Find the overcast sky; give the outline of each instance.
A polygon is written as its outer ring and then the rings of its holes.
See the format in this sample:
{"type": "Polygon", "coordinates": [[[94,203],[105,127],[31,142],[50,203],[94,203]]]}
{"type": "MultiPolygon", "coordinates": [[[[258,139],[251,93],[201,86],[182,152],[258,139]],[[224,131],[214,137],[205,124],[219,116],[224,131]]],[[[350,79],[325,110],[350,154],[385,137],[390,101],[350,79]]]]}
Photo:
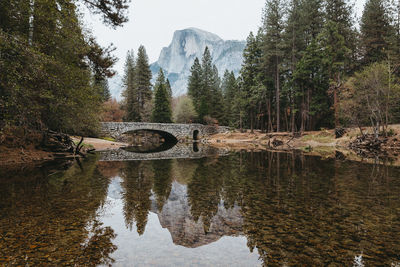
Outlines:
{"type": "MultiPolygon", "coordinates": [[[[103,25],[99,16],[89,14],[85,15],[85,20],[88,28],[92,29],[93,33],[97,38],[100,44],[107,46],[112,42],[117,49],[114,54],[120,59],[114,68],[122,75],[125,56],[129,49],[134,49],[135,53],[141,44],[145,46],[151,63],[157,60],[160,52],[163,47],[168,46],[172,39],[174,31],[192,27],[202,29],[217,34],[223,39],[228,40],[245,40],[250,31],[256,31],[260,24],[262,11],[265,4],[265,0],[132,0],[129,10],[129,22],[114,30],[103,25]]],[[[356,10],[360,13],[364,0],[356,0],[356,10]]]]}

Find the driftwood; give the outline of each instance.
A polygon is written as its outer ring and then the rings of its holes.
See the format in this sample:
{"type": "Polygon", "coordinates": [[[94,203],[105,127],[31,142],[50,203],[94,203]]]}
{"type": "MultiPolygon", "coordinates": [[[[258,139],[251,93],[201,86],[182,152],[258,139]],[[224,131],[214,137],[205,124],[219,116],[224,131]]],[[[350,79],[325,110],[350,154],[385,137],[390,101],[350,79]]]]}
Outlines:
{"type": "Polygon", "coordinates": [[[378,138],[373,134],[365,134],[365,135],[357,137],[354,141],[350,142],[349,147],[351,149],[357,153],[359,155],[366,158],[370,157],[374,157],[378,155],[382,155],[385,154],[384,148],[383,150],[381,146],[387,142],[387,138],[378,138]]]}
{"type": "Polygon", "coordinates": [[[82,136],[79,143],[76,146],[70,136],[66,134],[60,133],[54,131],[48,130],[43,135],[42,141],[38,148],[42,149],[42,150],[55,153],[56,158],[65,158],[74,157],[78,155],[85,158],[85,154],[81,151],[83,146],[83,142],[84,138],[82,136]]]}
{"type": "Polygon", "coordinates": [[[283,141],[273,138],[271,142],[271,139],[269,139],[268,144],[267,144],[269,148],[274,148],[280,146],[281,146],[285,143],[283,141]]]}
{"type": "Polygon", "coordinates": [[[53,152],[64,152],[73,153],[74,149],[74,145],[72,139],[67,135],[62,133],[58,133],[50,130],[46,132],[43,135],[42,141],[40,145],[40,148],[46,151],[53,152]]]}
{"type": "Polygon", "coordinates": [[[83,142],[84,138],[82,137],[81,137],[80,141],[76,146],[74,152],[75,155],[81,155],[79,156],[85,157],[85,155],[81,152],[80,151],[83,146],[83,142]]]}
{"type": "Polygon", "coordinates": [[[85,152],[87,153],[94,154],[95,149],[89,149],[85,152]]]}
{"type": "Polygon", "coordinates": [[[355,149],[377,150],[380,150],[381,144],[385,141],[375,137],[376,136],[372,134],[368,134],[366,135],[360,136],[350,143],[350,148],[355,149]]]}
{"type": "Polygon", "coordinates": [[[335,131],[335,138],[338,139],[336,138],[341,138],[346,132],[346,130],[345,129],[340,127],[341,128],[336,128],[335,131]]]}
{"type": "Polygon", "coordinates": [[[280,146],[284,144],[283,141],[276,139],[275,138],[272,142],[272,145],[275,147],[280,146]]]}

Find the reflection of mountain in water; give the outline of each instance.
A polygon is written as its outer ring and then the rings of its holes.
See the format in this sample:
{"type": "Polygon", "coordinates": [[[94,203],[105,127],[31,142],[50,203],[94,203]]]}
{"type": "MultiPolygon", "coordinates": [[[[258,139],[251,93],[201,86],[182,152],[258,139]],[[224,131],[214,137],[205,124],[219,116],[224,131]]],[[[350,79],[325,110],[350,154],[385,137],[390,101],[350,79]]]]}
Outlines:
{"type": "MultiPolygon", "coordinates": [[[[398,195],[400,185],[398,168],[376,168],[375,166],[351,162],[342,162],[334,159],[322,160],[316,157],[306,157],[300,153],[275,153],[265,151],[257,153],[237,153],[222,157],[201,158],[194,160],[183,159],[148,161],[129,161],[120,166],[121,190],[116,190],[112,182],[109,193],[122,192],[123,212],[126,226],[131,229],[135,227],[142,240],[146,240],[145,229],[150,211],[158,215],[159,225],[168,230],[175,244],[200,250],[209,245],[220,252],[218,243],[212,243],[224,236],[245,236],[249,250],[257,252],[264,265],[296,265],[323,266],[334,262],[341,266],[352,266],[356,255],[369,255],[363,261],[366,266],[389,265],[398,261],[400,249],[397,234],[400,228],[398,207],[400,206],[398,195]]],[[[110,162],[101,162],[107,166],[111,166],[110,162]]]]}
{"type": "Polygon", "coordinates": [[[174,244],[181,245],[187,247],[197,247],[214,242],[225,236],[236,236],[242,233],[241,232],[243,221],[240,211],[240,207],[236,206],[231,209],[226,209],[220,202],[216,215],[211,219],[211,223],[207,232],[201,218],[196,222],[191,214],[187,194],[187,186],[174,181],[172,184],[171,192],[167,201],[165,202],[161,212],[158,209],[155,199],[152,199],[152,211],[158,214],[161,226],[168,229],[171,234],[174,244]]]}

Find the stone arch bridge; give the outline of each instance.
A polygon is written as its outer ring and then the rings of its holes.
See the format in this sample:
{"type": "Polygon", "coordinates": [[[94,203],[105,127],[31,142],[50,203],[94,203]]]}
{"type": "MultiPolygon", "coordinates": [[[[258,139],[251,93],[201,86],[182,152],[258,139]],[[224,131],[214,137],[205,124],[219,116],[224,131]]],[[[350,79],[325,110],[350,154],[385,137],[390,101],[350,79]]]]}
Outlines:
{"type": "Polygon", "coordinates": [[[109,136],[115,138],[117,138],[123,134],[131,133],[136,131],[143,130],[157,132],[167,140],[173,138],[179,141],[186,141],[199,140],[212,134],[229,131],[227,127],[217,126],[210,126],[199,124],[186,124],[164,123],[131,122],[101,122],[102,132],[103,136],[109,136]]]}

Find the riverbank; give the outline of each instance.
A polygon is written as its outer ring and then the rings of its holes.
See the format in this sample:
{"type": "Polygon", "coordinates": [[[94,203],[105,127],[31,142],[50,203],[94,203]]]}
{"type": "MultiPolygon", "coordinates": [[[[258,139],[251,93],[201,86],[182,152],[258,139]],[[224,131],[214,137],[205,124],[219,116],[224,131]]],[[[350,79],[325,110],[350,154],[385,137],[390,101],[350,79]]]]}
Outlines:
{"type": "MultiPolygon", "coordinates": [[[[375,151],[371,154],[362,155],[357,151],[350,149],[350,145],[360,134],[358,129],[346,129],[346,133],[340,138],[335,138],[334,130],[328,130],[305,132],[300,136],[293,137],[291,133],[286,132],[274,133],[263,133],[259,131],[249,132],[251,131],[241,132],[237,130],[225,133],[215,134],[203,141],[213,147],[227,149],[234,151],[243,150],[252,151],[267,150],[287,152],[295,150],[299,150],[308,155],[313,155],[328,158],[340,158],[358,161],[364,161],[369,159],[371,162],[375,162],[377,155],[381,158],[388,158],[397,165],[400,166],[400,125],[391,125],[389,128],[391,134],[380,147],[380,151],[375,151]]],[[[30,134],[29,138],[23,140],[19,138],[14,137],[7,141],[3,141],[0,146],[0,166],[11,165],[21,165],[34,164],[59,159],[72,158],[78,156],[71,153],[59,153],[44,150],[37,145],[41,142],[39,137],[34,134],[30,134]]],[[[129,144],[96,138],[84,138],[81,151],[85,153],[88,151],[99,151],[112,150],[127,146],[129,144]]],[[[75,145],[80,142],[81,137],[70,137],[75,145]]],[[[372,129],[364,128],[364,133],[372,133],[372,129]]]]}
{"type": "MultiPolygon", "coordinates": [[[[47,161],[77,157],[81,156],[71,153],[47,151],[38,145],[41,141],[38,135],[30,134],[24,141],[20,140],[20,138],[12,138],[6,137],[13,141],[3,142],[0,146],[0,166],[21,165],[33,165],[47,161]]],[[[84,138],[84,139],[81,145],[82,147],[80,151],[85,154],[88,151],[100,151],[117,149],[128,145],[129,144],[94,138],[84,138]]],[[[71,137],[72,141],[77,145],[80,141],[81,137],[71,137]]]]}
{"type": "MultiPolygon", "coordinates": [[[[242,132],[235,130],[230,132],[217,134],[213,135],[205,141],[209,144],[218,148],[227,148],[233,150],[275,150],[280,151],[301,150],[308,154],[333,155],[337,155],[336,151],[345,154],[356,154],[358,153],[350,148],[350,144],[356,140],[360,135],[359,128],[347,128],[345,134],[340,138],[335,138],[335,134],[334,130],[326,130],[305,132],[298,136],[293,136],[290,132],[268,133],[263,133],[260,131],[254,131],[252,134],[249,130],[242,132]]],[[[400,125],[391,125],[389,128],[391,135],[383,140],[379,150],[374,152],[382,154],[395,158],[400,154],[400,125]]],[[[372,134],[372,129],[364,126],[363,130],[364,134],[372,134]]]]}

